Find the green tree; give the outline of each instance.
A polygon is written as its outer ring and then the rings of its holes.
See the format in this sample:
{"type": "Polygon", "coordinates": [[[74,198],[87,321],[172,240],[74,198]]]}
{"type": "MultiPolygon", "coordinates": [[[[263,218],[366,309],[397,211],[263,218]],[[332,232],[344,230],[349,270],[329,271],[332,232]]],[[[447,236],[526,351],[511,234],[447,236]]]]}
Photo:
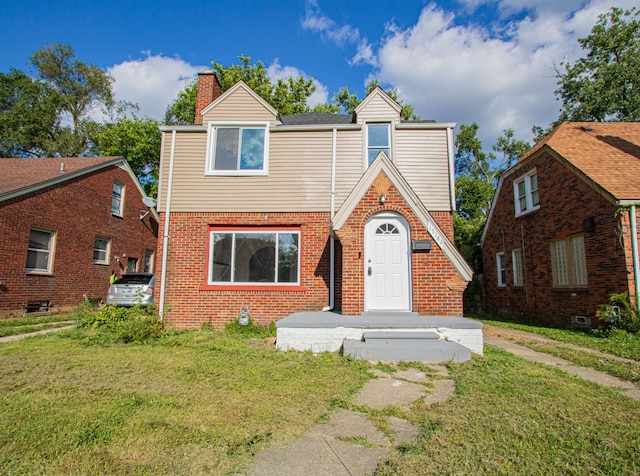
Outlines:
{"type": "Polygon", "coordinates": [[[140,119],[134,115],[133,117],[120,116],[113,122],[105,125],[101,131],[95,134],[96,145],[102,156],[124,156],[144,187],[147,194],[151,196],[157,195],[157,185],[160,149],[161,134],[158,128],[160,124],[156,120],[149,118],[140,119]]]}
{"type": "MultiPolygon", "coordinates": [[[[312,111],[319,112],[351,114],[362,100],[345,86],[339,92],[335,94],[332,101],[317,105],[312,108],[308,105],[308,98],[315,92],[317,85],[313,79],[305,79],[301,76],[295,78],[279,79],[274,83],[267,75],[267,69],[262,61],[251,64],[251,56],[238,56],[240,63],[226,67],[216,61],[212,63],[223,92],[242,80],[282,115],[303,113],[312,111]]],[[[195,113],[197,86],[196,82],[191,82],[182,90],[168,108],[165,114],[165,124],[193,124],[195,113]]],[[[403,104],[396,89],[390,89],[385,92],[402,106],[401,119],[419,119],[414,110],[413,106],[409,104],[403,104]]],[[[366,95],[379,85],[378,80],[374,80],[366,85],[366,95]]]]}
{"type": "Polygon", "coordinates": [[[567,120],[576,121],[640,121],[640,12],[635,7],[628,11],[613,7],[609,12],[602,14],[588,36],[578,40],[586,55],[573,63],[561,63],[561,68],[556,73],[559,87],[555,92],[563,102],[563,108],[557,123],[567,120]]]}
{"type": "Polygon", "coordinates": [[[492,148],[493,152],[488,153],[484,152],[482,143],[477,136],[479,126],[475,122],[469,125],[462,124],[456,138],[456,211],[454,215],[454,230],[456,244],[467,260],[476,271],[480,271],[482,264],[481,253],[479,242],[491,205],[499,175],[530,149],[530,144],[524,141],[515,139],[513,130],[505,129],[492,148]]]}
{"type": "Polygon", "coordinates": [[[32,79],[19,70],[11,69],[8,74],[0,74],[0,157],[40,157],[49,155],[55,131],[59,129],[59,114],[60,110],[59,99],[56,93],[44,83],[32,79]]]}
{"type": "Polygon", "coordinates": [[[56,92],[60,102],[60,109],[62,113],[67,113],[71,120],[70,130],[58,130],[59,148],[57,152],[61,155],[77,156],[85,153],[91,144],[90,130],[94,129],[93,121],[87,116],[94,107],[101,106],[111,108],[114,104],[112,92],[112,79],[107,73],[96,66],[79,61],[71,46],[57,43],[51,43],[42,47],[31,57],[30,61],[39,79],[46,83],[56,92]]]}
{"type": "Polygon", "coordinates": [[[180,124],[179,125],[193,124],[195,119],[195,114],[197,90],[197,81],[191,81],[186,85],[184,89],[179,92],[177,97],[168,107],[165,113],[164,123],[168,125],[180,124]]]}

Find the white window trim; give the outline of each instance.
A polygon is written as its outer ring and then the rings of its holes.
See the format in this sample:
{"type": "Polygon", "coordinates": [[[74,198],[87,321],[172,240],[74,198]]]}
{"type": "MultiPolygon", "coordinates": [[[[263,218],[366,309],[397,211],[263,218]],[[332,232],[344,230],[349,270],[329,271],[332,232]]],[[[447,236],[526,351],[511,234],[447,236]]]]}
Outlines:
{"type": "MultiPolygon", "coordinates": [[[[300,230],[296,229],[246,229],[241,228],[235,229],[217,229],[213,228],[209,230],[209,252],[207,266],[207,284],[211,286],[264,286],[276,288],[286,286],[299,286],[301,283],[301,259],[302,255],[301,234],[300,230]],[[227,281],[221,282],[212,280],[212,262],[214,242],[213,235],[217,233],[226,233],[233,234],[232,262],[231,266],[233,269],[233,261],[235,254],[235,235],[240,233],[267,234],[298,234],[297,282],[249,282],[227,281]]],[[[276,261],[275,268],[277,272],[277,248],[276,251],[276,261]]]]}
{"type": "Polygon", "coordinates": [[[369,152],[370,148],[369,143],[369,126],[384,125],[388,126],[388,144],[389,153],[388,155],[389,159],[393,160],[392,133],[392,123],[387,121],[382,121],[378,122],[366,122],[364,127],[365,139],[365,152],[364,163],[365,171],[369,166],[369,152]]]}
{"type": "Polygon", "coordinates": [[[145,250],[144,258],[143,267],[146,270],[143,272],[149,272],[153,273],[154,271],[155,251],[153,250],[147,250],[149,249],[145,250]],[[149,262],[148,270],[147,267],[147,257],[148,255],[150,259],[149,262]]]}
{"type": "Polygon", "coordinates": [[[112,191],[112,198],[110,210],[112,215],[116,216],[121,217],[123,216],[123,212],[125,197],[125,192],[126,188],[124,184],[116,180],[113,182],[112,191]],[[120,208],[118,212],[113,212],[113,197],[115,184],[120,186],[120,208]]]}
{"type": "MultiPolygon", "coordinates": [[[[29,268],[25,266],[25,270],[27,274],[53,274],[53,263],[55,252],[55,248],[57,233],[54,231],[36,227],[32,227],[29,231],[38,231],[50,234],[51,236],[49,243],[47,266],[46,270],[38,268],[29,268]]],[[[27,254],[29,250],[29,248],[27,244],[27,254]]]]}
{"type": "MultiPolygon", "coordinates": [[[[530,213],[540,208],[539,199],[537,205],[533,205],[533,195],[531,187],[531,178],[533,175],[537,175],[537,169],[534,168],[513,181],[515,216],[518,217],[530,213]],[[520,204],[520,200],[518,188],[518,184],[524,182],[525,186],[526,209],[521,211],[520,204]]],[[[539,196],[539,180],[538,182],[538,198],[539,196]]]]}
{"type": "Polygon", "coordinates": [[[206,151],[206,155],[205,176],[267,176],[269,165],[268,161],[269,155],[269,122],[232,122],[209,122],[208,127],[206,151]],[[213,150],[215,145],[216,129],[220,127],[247,128],[264,128],[265,132],[264,154],[263,161],[263,170],[214,170],[214,154],[213,150]]]}
{"type": "Polygon", "coordinates": [[[96,240],[100,239],[106,241],[105,255],[105,259],[103,260],[99,260],[93,259],[93,263],[96,264],[109,264],[111,242],[112,241],[108,238],[100,236],[96,236],[94,240],[94,254],[97,249],[95,245],[96,244],[96,240]]]}
{"type": "Polygon", "coordinates": [[[506,260],[505,256],[503,252],[496,252],[496,263],[497,279],[497,283],[498,287],[506,287],[506,260]],[[502,272],[503,268],[505,276],[503,281],[502,272]],[[501,262],[502,260],[503,267],[501,267],[501,262]]]}

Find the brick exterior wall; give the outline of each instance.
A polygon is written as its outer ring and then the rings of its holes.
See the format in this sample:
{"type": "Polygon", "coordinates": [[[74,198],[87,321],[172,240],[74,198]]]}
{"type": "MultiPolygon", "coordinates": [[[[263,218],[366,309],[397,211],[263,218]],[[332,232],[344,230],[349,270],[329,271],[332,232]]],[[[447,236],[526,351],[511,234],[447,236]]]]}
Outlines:
{"type": "Polygon", "coordinates": [[[570,326],[572,316],[586,316],[593,319],[598,305],[607,302],[609,294],[627,291],[633,282],[631,262],[625,255],[625,247],[630,257],[629,227],[616,216],[617,207],[592,185],[558,159],[543,151],[519,170],[504,179],[483,243],[483,261],[487,311],[505,313],[531,322],[561,326],[570,326]],[[587,287],[553,287],[551,241],[583,235],[584,240],[588,282],[587,287]],[[538,210],[515,218],[513,182],[535,167],[537,172],[540,206],[538,210]],[[512,255],[513,249],[523,249],[524,265],[524,286],[514,287],[512,255]],[[503,251],[506,261],[506,286],[498,286],[496,255],[503,251]],[[594,231],[585,231],[584,219],[594,218],[594,231]]]}
{"type": "Polygon", "coordinates": [[[128,172],[114,166],[66,182],[0,203],[0,282],[0,317],[23,315],[28,302],[39,301],[49,301],[54,313],[71,309],[82,301],[84,295],[91,299],[105,300],[112,270],[120,274],[124,271],[127,260],[123,259],[118,263],[112,257],[125,255],[138,258],[138,266],[143,267],[145,250],[155,250],[157,238],[157,224],[151,214],[140,220],[141,210],[147,210],[141,200],[142,196],[128,172]],[[30,231],[33,227],[55,232],[55,243],[52,274],[27,274],[25,269],[30,231]],[[111,238],[110,264],[93,264],[94,245],[96,236],[111,238]],[[111,214],[111,201],[114,180],[125,185],[123,217],[117,217],[111,214]]]}
{"type": "MultiPolygon", "coordinates": [[[[329,303],[329,274],[330,270],[329,233],[330,213],[171,213],[168,251],[167,280],[165,291],[165,326],[177,328],[196,328],[206,323],[219,327],[236,319],[242,306],[250,306],[252,320],[263,325],[285,317],[294,312],[319,311],[329,303]],[[209,227],[300,227],[300,285],[298,289],[223,287],[207,286],[209,227]]],[[[394,211],[403,215],[411,224],[411,239],[431,239],[396,189],[390,185],[387,190],[387,200],[382,207],[378,201],[379,193],[373,185],[337,234],[335,245],[335,310],[347,315],[358,315],[364,310],[363,259],[364,228],[368,219],[379,211],[394,211]]],[[[413,308],[422,315],[439,315],[462,316],[462,293],[466,285],[451,263],[434,242],[431,252],[413,252],[412,257],[413,308]]],[[[449,239],[453,241],[453,221],[450,213],[440,212],[432,214],[449,239]]],[[[162,239],[158,241],[156,299],[159,299],[161,280],[162,239]]],[[[160,213],[161,230],[164,226],[165,214],[160,213]]]]}
{"type": "MultiPolygon", "coordinates": [[[[432,250],[428,252],[412,252],[411,259],[412,276],[411,277],[413,310],[421,315],[462,316],[462,294],[467,284],[460,276],[452,264],[428,233],[396,188],[385,179],[382,173],[369,189],[343,226],[337,233],[342,245],[342,265],[343,273],[341,286],[342,296],[342,312],[346,315],[357,315],[365,310],[363,273],[365,268],[364,245],[364,232],[367,221],[377,213],[388,211],[399,213],[409,222],[412,240],[432,240],[432,250]],[[387,199],[382,206],[379,202],[380,193],[384,193],[387,199]]],[[[448,239],[453,242],[453,219],[450,212],[435,212],[430,214],[441,228],[448,239]]]]}

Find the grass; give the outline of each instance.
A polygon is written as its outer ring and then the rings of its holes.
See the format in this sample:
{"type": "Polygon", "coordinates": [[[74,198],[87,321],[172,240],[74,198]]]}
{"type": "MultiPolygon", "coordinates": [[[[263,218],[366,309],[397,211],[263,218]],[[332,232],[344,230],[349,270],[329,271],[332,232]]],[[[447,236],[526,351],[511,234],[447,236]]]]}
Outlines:
{"type": "MultiPolygon", "coordinates": [[[[330,410],[341,408],[361,410],[390,438],[386,417],[391,415],[409,419],[422,430],[417,442],[402,444],[389,461],[378,469],[377,476],[416,474],[566,474],[623,475],[640,473],[640,403],[622,395],[619,391],[587,382],[554,368],[527,361],[488,346],[483,357],[475,356],[466,364],[449,364],[449,373],[456,383],[456,395],[447,402],[429,406],[418,400],[407,414],[394,406],[381,410],[354,407],[349,398],[371,377],[369,364],[327,353],[316,356],[309,353],[279,352],[263,340],[273,329],[249,329],[231,325],[224,331],[169,332],[147,344],[108,344],[95,337],[96,330],[79,329],[0,345],[0,474],[235,474],[250,464],[255,454],[275,441],[300,436],[316,423],[327,420],[330,410]]],[[[389,365],[381,362],[375,368],[389,372],[406,369],[410,364],[389,365]]],[[[373,444],[362,437],[346,440],[366,447],[373,444]]],[[[439,378],[428,366],[418,365],[428,375],[439,378]]],[[[575,355],[574,359],[598,357],[575,355]]]]}
{"type": "Polygon", "coordinates": [[[608,334],[597,331],[550,328],[514,322],[515,321],[505,320],[499,317],[484,316],[476,319],[488,324],[521,330],[538,334],[545,337],[556,340],[589,348],[621,357],[640,361],[640,335],[634,335],[622,330],[618,330],[614,329],[608,334]]]}
{"type": "Polygon", "coordinates": [[[450,365],[450,372],[457,385],[456,395],[448,402],[431,407],[422,404],[413,406],[412,419],[421,425],[423,434],[415,444],[403,445],[402,450],[377,471],[376,475],[408,475],[454,474],[475,475],[484,474],[507,475],[517,474],[530,475],[562,474],[579,475],[628,475],[640,473],[640,455],[637,450],[640,440],[640,403],[620,395],[617,391],[599,386],[568,375],[562,371],[523,360],[498,349],[488,348],[484,357],[475,356],[471,362],[450,365]]]}
{"type": "Polygon", "coordinates": [[[0,337],[23,334],[33,332],[40,330],[63,327],[69,325],[69,318],[66,316],[57,316],[46,316],[36,317],[30,316],[15,318],[0,319],[0,337]]]}
{"type": "Polygon", "coordinates": [[[247,464],[257,451],[274,441],[301,435],[325,414],[335,402],[345,400],[368,380],[367,364],[343,359],[336,354],[284,353],[264,344],[263,340],[236,336],[231,333],[208,331],[169,333],[152,345],[86,345],[90,331],[63,332],[59,335],[38,337],[0,346],[0,465],[2,474],[225,474],[236,472],[247,464]]]}

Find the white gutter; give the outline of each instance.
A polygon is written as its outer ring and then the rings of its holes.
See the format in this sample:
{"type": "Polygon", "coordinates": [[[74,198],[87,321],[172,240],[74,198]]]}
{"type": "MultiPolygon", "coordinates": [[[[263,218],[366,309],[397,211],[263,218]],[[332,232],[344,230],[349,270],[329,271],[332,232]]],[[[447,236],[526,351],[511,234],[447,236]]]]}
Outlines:
{"type": "Polygon", "coordinates": [[[636,309],[640,314],[640,266],[638,252],[637,226],[636,209],[636,205],[634,204],[629,208],[631,232],[634,274],[635,288],[636,309]]]}
{"type": "Polygon", "coordinates": [[[335,303],[335,240],[333,230],[333,221],[335,213],[335,190],[336,168],[336,153],[337,129],[333,127],[332,142],[331,182],[330,205],[330,218],[331,222],[330,239],[330,279],[329,304],[321,310],[324,312],[333,310],[335,303]]]}
{"type": "Polygon", "coordinates": [[[454,151],[453,126],[447,128],[447,144],[448,154],[449,170],[450,192],[451,207],[452,211],[456,211],[456,204],[455,181],[455,167],[454,160],[455,156],[454,151]]]}
{"type": "Polygon", "coordinates": [[[168,251],[169,233],[170,210],[172,190],[176,140],[176,130],[172,130],[172,140],[170,156],[169,171],[167,186],[167,190],[165,212],[165,218],[163,242],[162,269],[160,294],[159,311],[160,319],[163,320],[164,316],[165,293],[166,285],[168,251]]]}

